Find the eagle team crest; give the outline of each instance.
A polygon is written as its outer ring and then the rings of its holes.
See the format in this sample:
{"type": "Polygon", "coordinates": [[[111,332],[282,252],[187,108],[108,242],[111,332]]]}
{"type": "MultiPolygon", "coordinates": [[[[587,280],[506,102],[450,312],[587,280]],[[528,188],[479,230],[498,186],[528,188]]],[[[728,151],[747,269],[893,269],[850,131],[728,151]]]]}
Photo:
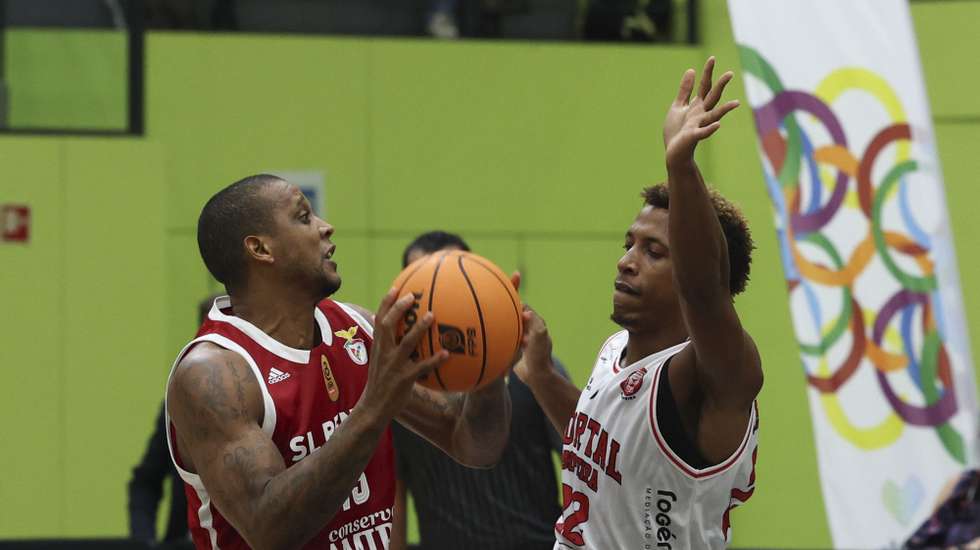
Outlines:
{"type": "Polygon", "coordinates": [[[327,392],[329,397],[332,402],[336,402],[339,397],[339,387],[337,384],[328,361],[325,355],[321,355],[321,363],[322,371],[327,392]]]}
{"type": "Polygon", "coordinates": [[[356,364],[361,365],[366,365],[368,361],[368,354],[366,346],[363,340],[355,337],[359,328],[355,325],[346,330],[340,330],[333,332],[336,336],[345,339],[344,347],[352,361],[356,364]]]}

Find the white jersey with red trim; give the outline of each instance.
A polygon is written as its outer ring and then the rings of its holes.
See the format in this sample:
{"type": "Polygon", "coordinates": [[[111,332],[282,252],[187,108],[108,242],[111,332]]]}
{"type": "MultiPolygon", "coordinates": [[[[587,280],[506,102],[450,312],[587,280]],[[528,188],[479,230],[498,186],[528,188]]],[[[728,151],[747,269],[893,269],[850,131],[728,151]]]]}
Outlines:
{"type": "Polygon", "coordinates": [[[723,549],[730,539],[729,510],[749,499],[754,489],[758,420],[757,406],[753,408],[745,434],[737,450],[725,462],[699,470],[687,464],[668,447],[659,429],[656,404],[660,372],[669,358],[684,348],[688,341],[661,351],[621,368],[619,362],[628,340],[628,332],[622,331],[610,337],[601,349],[591,377],[578,402],[576,410],[565,431],[562,456],[563,512],[556,524],[556,550],[572,548],[637,550],[656,549],[723,549]]]}

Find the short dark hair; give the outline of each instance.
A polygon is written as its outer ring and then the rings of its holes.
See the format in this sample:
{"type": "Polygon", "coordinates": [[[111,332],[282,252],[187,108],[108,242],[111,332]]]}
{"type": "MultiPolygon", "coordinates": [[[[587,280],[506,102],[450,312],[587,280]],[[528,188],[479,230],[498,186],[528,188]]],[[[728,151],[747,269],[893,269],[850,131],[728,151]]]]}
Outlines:
{"type": "Polygon", "coordinates": [[[214,278],[228,289],[244,284],[245,254],[242,243],[246,236],[269,230],[272,222],[272,209],[260,192],[265,186],[282,180],[277,175],[259,174],[246,177],[233,183],[210,198],[203,208],[198,221],[197,236],[201,256],[207,268],[214,278]]]}
{"type": "MultiPolygon", "coordinates": [[[[729,288],[732,295],[736,295],[744,291],[749,279],[752,252],[755,248],[747,222],[737,207],[712,188],[708,187],[709,195],[721,226],[727,244],[729,264],[729,288]]],[[[641,195],[647,205],[657,208],[669,210],[669,196],[666,184],[661,183],[644,189],[641,195]]]]}
{"type": "Polygon", "coordinates": [[[413,250],[419,250],[427,254],[435,252],[451,247],[455,247],[465,251],[470,251],[469,247],[463,239],[459,235],[438,230],[434,230],[422,234],[417,237],[404,249],[402,257],[402,268],[408,266],[408,257],[413,250]]]}

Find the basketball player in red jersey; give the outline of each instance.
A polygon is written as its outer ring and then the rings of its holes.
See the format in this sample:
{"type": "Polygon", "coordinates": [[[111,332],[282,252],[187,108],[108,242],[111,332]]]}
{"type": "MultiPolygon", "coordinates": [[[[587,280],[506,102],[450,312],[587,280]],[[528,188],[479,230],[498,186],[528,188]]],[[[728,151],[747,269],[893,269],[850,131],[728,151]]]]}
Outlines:
{"type": "Polygon", "coordinates": [[[217,300],[197,336],[177,357],[167,389],[168,441],[188,496],[190,532],[198,549],[264,549],[312,548],[334,550],[387,548],[394,497],[395,476],[389,424],[394,418],[438,446],[461,463],[478,467],[494,464],[506,444],[510,421],[510,402],[503,379],[462,397],[436,393],[414,385],[414,380],[446,361],[445,351],[418,363],[409,356],[434,319],[428,313],[399,341],[394,330],[411,305],[411,295],[399,300],[392,289],[381,302],[374,325],[370,311],[327,299],[341,286],[330,239],[335,229],[315,215],[300,189],[276,177],[261,174],[238,181],[210,198],[199,219],[198,240],[204,263],[230,294],[217,300]]]}
{"type": "Polygon", "coordinates": [[[610,337],[601,349],[589,382],[582,392],[558,375],[550,365],[550,341],[543,320],[531,311],[524,313],[530,327],[524,361],[515,371],[527,383],[556,427],[565,434],[562,454],[564,511],[556,524],[557,548],[637,548],[724,549],[729,539],[729,510],[748,499],[753,492],[757,424],[755,400],[763,381],[760,357],[752,337],[743,329],[732,300],[746,286],[752,244],[745,221],[732,205],[707,188],[694,161],[695,146],[718,130],[720,120],[739,104],[735,101],[721,103],[722,92],[733,76],[729,71],[713,84],[714,58],[707,60],[697,94],[691,99],[696,74],[687,70],[664,123],[663,135],[666,151],[667,183],[644,190],[645,204],[625,234],[625,252],[617,264],[612,319],[624,329],[610,337]]]}

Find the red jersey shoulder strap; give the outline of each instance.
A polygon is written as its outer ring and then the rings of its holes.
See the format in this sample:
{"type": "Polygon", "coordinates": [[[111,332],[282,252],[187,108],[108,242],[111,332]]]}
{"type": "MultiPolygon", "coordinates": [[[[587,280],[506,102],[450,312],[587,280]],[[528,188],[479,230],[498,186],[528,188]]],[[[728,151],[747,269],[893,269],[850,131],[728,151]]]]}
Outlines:
{"type": "Polygon", "coordinates": [[[373,324],[367,319],[357,310],[350,305],[345,303],[326,299],[321,302],[318,306],[324,313],[328,319],[334,318],[345,321],[352,321],[358,325],[370,338],[373,338],[373,324]]]}

